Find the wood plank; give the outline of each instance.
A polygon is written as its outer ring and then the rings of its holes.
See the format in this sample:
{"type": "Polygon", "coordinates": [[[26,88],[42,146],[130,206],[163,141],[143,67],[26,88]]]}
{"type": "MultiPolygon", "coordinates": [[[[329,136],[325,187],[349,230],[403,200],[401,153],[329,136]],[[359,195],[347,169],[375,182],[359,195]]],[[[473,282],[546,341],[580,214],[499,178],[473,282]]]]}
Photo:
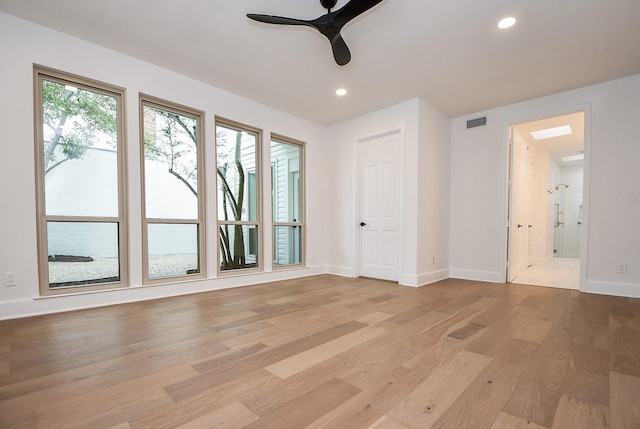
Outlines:
{"type": "Polygon", "coordinates": [[[469,429],[490,428],[494,422],[512,393],[512,385],[495,379],[487,375],[487,366],[480,376],[475,378],[469,386],[437,420],[433,425],[432,429],[447,429],[451,428],[462,429],[469,429]]]}
{"type": "Polygon", "coordinates": [[[298,329],[292,330],[290,323],[283,323],[270,326],[264,329],[234,335],[222,341],[225,346],[232,348],[242,348],[260,343],[270,347],[277,347],[295,340],[301,339],[325,330],[335,326],[327,322],[316,321],[302,324],[298,329]]]}
{"type": "Polygon", "coordinates": [[[0,427],[18,427],[22,421],[28,421],[30,416],[33,412],[35,404],[43,404],[52,400],[52,398],[62,398],[78,396],[89,393],[98,389],[107,387],[107,384],[102,376],[93,376],[53,386],[47,389],[38,390],[34,390],[29,393],[17,396],[11,398],[0,402],[0,421],[3,422],[0,427]]]}
{"type": "Polygon", "coordinates": [[[594,347],[577,344],[573,343],[571,346],[572,357],[575,368],[582,370],[604,375],[608,375],[609,371],[609,352],[610,351],[594,347]]]}
{"type": "Polygon", "coordinates": [[[552,322],[544,320],[531,319],[520,325],[518,327],[513,334],[512,337],[523,341],[538,343],[542,343],[553,324],[552,322]]]}
{"type": "Polygon", "coordinates": [[[548,428],[506,413],[502,411],[499,415],[495,422],[490,429],[548,429],[548,428]]]}
{"type": "Polygon", "coordinates": [[[603,429],[608,428],[610,419],[609,411],[608,378],[604,376],[586,371],[576,370],[568,377],[566,389],[560,400],[553,420],[552,429],[580,429],[584,428],[603,429]]]}
{"type": "Polygon", "coordinates": [[[391,419],[385,415],[368,427],[368,429],[409,429],[408,427],[391,419]]]}
{"type": "Polygon", "coordinates": [[[199,394],[146,414],[130,421],[132,429],[151,429],[174,428],[198,419],[226,405],[246,398],[247,392],[267,390],[279,386],[280,379],[265,370],[260,370],[235,379],[229,383],[209,389],[199,394]]]}
{"type": "Polygon", "coordinates": [[[587,320],[583,320],[580,325],[577,336],[572,340],[577,344],[585,345],[607,350],[609,349],[609,345],[608,341],[609,337],[609,323],[603,324],[604,323],[591,322],[587,320]]]}
{"type": "Polygon", "coordinates": [[[508,339],[503,344],[503,352],[495,356],[482,374],[494,381],[506,383],[514,387],[522,383],[523,373],[534,364],[537,357],[538,344],[514,339],[508,339]]]}
{"type": "Polygon", "coordinates": [[[356,387],[337,379],[333,379],[319,387],[294,399],[287,403],[263,415],[251,424],[245,426],[245,429],[280,429],[284,428],[291,429],[304,428],[337,406],[360,392],[356,387]]]}
{"type": "Polygon", "coordinates": [[[300,353],[266,367],[267,370],[284,379],[289,377],[354,347],[373,339],[383,334],[386,330],[382,328],[367,327],[362,329],[304,351],[300,353]]]}
{"type": "Polygon", "coordinates": [[[239,402],[234,402],[189,422],[185,424],[178,426],[178,429],[198,429],[205,428],[216,429],[241,428],[257,420],[257,416],[239,402]]]}
{"type": "Polygon", "coordinates": [[[395,421],[386,416],[381,416],[377,421],[366,429],[409,429],[409,427],[395,421]]]}
{"type": "Polygon", "coordinates": [[[174,403],[162,387],[166,383],[173,383],[191,378],[197,374],[190,366],[181,366],[168,371],[155,374],[120,384],[94,390],[93,392],[71,397],[52,398],[36,406],[38,427],[48,427],[83,428],[114,425],[134,419],[147,412],[160,409],[174,403]]]}
{"type": "Polygon", "coordinates": [[[378,295],[374,297],[367,299],[370,301],[376,303],[385,302],[393,299],[398,297],[398,295],[392,294],[381,294],[383,295],[378,295]]]}
{"type": "Polygon", "coordinates": [[[359,322],[368,324],[369,325],[373,325],[383,321],[385,321],[392,317],[390,314],[376,311],[371,313],[366,314],[360,317],[356,317],[355,320],[359,322]]]}
{"type": "Polygon", "coordinates": [[[132,429],[129,423],[127,422],[123,422],[123,423],[115,425],[116,426],[112,426],[108,429],[132,429]]]}
{"type": "Polygon", "coordinates": [[[610,370],[614,372],[640,377],[640,330],[626,326],[611,327],[610,342],[610,370]]]}
{"type": "MultiPolygon", "coordinates": [[[[567,295],[562,309],[554,305],[543,304],[536,310],[548,316],[547,312],[554,308],[560,313],[551,319],[556,320],[554,325],[538,348],[519,379],[512,396],[505,406],[504,411],[508,413],[536,423],[542,426],[551,427],[559,401],[566,384],[572,360],[571,345],[571,339],[577,335],[584,310],[584,300],[572,298],[567,295]]],[[[558,293],[553,293],[550,298],[556,299],[558,293]]]]}
{"type": "Polygon", "coordinates": [[[256,354],[249,359],[243,359],[230,366],[224,366],[202,374],[192,380],[183,381],[169,386],[165,389],[174,400],[179,401],[198,394],[212,388],[229,382],[241,375],[253,372],[290,357],[321,344],[325,343],[362,328],[369,326],[355,321],[340,325],[313,335],[273,349],[269,349],[256,354]]]}
{"type": "Polygon", "coordinates": [[[490,357],[464,351],[459,353],[447,364],[441,368],[413,391],[400,403],[389,412],[389,417],[394,420],[411,428],[417,428],[426,429],[431,427],[446,411],[489,363],[491,359],[490,357]],[[452,377],[456,377],[456,384],[451,383],[452,377]]]}
{"type": "Polygon", "coordinates": [[[366,389],[311,424],[307,429],[322,429],[326,428],[339,429],[348,429],[366,427],[376,422],[392,407],[404,398],[429,376],[427,372],[410,370],[404,367],[398,367],[383,377],[377,377],[367,385],[366,389]]]}
{"type": "Polygon", "coordinates": [[[635,429],[640,428],[640,378],[625,374],[614,372],[610,372],[610,392],[611,402],[610,406],[611,422],[611,429],[635,429]]]}
{"type": "Polygon", "coordinates": [[[464,340],[472,336],[480,331],[487,326],[476,323],[470,322],[467,325],[452,332],[447,336],[460,340],[464,340]]]}

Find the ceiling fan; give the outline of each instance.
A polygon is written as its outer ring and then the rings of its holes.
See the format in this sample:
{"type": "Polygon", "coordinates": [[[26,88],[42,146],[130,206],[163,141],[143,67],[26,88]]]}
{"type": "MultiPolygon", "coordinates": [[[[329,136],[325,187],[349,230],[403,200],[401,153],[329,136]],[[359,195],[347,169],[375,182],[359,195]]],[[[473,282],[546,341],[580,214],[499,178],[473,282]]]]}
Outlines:
{"type": "Polygon", "coordinates": [[[328,10],[328,13],[313,20],[304,20],[300,19],[258,14],[247,14],[247,17],[256,21],[270,24],[293,25],[300,25],[312,27],[328,38],[332,46],[333,55],[337,64],[341,66],[346,65],[351,59],[351,54],[348,47],[340,34],[341,29],[351,20],[375,6],[384,0],[351,0],[344,7],[332,12],[331,10],[336,4],[338,0],[320,0],[322,6],[328,10]]]}

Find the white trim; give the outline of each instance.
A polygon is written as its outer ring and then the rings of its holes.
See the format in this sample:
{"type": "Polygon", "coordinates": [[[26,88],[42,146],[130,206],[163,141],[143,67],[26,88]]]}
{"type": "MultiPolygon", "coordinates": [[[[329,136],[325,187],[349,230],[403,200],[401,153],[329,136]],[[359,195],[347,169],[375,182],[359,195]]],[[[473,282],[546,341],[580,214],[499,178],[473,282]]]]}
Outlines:
{"type": "Polygon", "coordinates": [[[362,217],[361,197],[362,189],[362,178],[360,175],[360,168],[361,156],[359,148],[361,143],[386,136],[399,134],[398,164],[398,169],[400,177],[398,215],[398,277],[394,280],[400,282],[403,257],[404,205],[404,177],[405,171],[404,166],[405,128],[404,124],[399,124],[390,128],[362,137],[354,139],[353,147],[354,155],[354,181],[355,199],[356,203],[353,217],[354,221],[355,229],[354,243],[356,243],[354,265],[353,269],[354,277],[360,277],[362,268],[362,238],[361,229],[358,225],[360,224],[362,217]]]}
{"type": "Polygon", "coordinates": [[[80,310],[159,299],[261,284],[325,274],[326,271],[322,265],[317,267],[283,270],[267,273],[247,273],[243,275],[193,280],[162,284],[142,285],[125,288],[79,292],[70,294],[45,296],[38,296],[34,298],[0,302],[0,320],[5,320],[49,314],[80,310]]]}
{"type": "Polygon", "coordinates": [[[450,273],[448,269],[444,269],[442,270],[434,271],[420,274],[416,276],[414,275],[401,275],[400,278],[399,284],[404,286],[417,287],[421,287],[444,280],[448,279],[450,277],[450,273]]]}
{"type": "Polygon", "coordinates": [[[356,272],[355,268],[351,267],[343,266],[331,265],[326,266],[326,272],[329,274],[335,275],[343,277],[347,277],[354,278],[358,276],[357,272],[356,272]]]}
{"type": "Polygon", "coordinates": [[[468,270],[451,268],[449,271],[449,278],[468,280],[489,282],[492,283],[505,283],[505,278],[502,271],[497,272],[487,271],[468,270]]]}
{"type": "Polygon", "coordinates": [[[616,296],[632,298],[640,298],[640,285],[629,283],[608,283],[596,281],[587,281],[582,283],[581,284],[581,292],[604,295],[616,296]]]}

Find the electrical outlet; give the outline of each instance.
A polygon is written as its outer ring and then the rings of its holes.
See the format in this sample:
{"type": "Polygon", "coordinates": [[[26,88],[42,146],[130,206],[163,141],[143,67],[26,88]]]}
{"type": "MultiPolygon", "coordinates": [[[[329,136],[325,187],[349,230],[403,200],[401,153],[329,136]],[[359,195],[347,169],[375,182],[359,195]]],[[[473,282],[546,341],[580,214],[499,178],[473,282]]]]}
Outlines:
{"type": "Polygon", "coordinates": [[[617,272],[623,274],[627,272],[627,264],[622,262],[619,262],[617,272]]]}
{"type": "Polygon", "coordinates": [[[17,286],[16,273],[14,272],[6,272],[5,275],[5,285],[6,287],[17,286]]]}
{"type": "Polygon", "coordinates": [[[430,265],[434,265],[435,263],[435,256],[430,256],[429,259],[429,263],[430,265]]]}

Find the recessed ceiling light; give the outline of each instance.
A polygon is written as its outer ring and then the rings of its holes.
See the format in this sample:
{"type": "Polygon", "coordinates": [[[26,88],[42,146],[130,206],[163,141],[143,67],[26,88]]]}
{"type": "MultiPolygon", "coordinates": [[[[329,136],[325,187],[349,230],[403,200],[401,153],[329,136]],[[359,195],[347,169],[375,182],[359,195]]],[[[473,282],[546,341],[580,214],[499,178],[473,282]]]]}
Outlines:
{"type": "Polygon", "coordinates": [[[516,22],[516,18],[514,17],[506,17],[499,21],[498,26],[501,29],[506,29],[512,27],[516,22]]]}
{"type": "Polygon", "coordinates": [[[568,162],[575,161],[584,160],[584,154],[581,154],[577,155],[567,156],[561,157],[561,160],[564,162],[568,162]]]}
{"type": "Polygon", "coordinates": [[[343,96],[347,94],[347,90],[343,88],[341,88],[336,90],[336,95],[341,96],[343,96]]]}
{"type": "Polygon", "coordinates": [[[539,140],[573,134],[572,133],[571,127],[568,125],[563,126],[545,129],[540,130],[531,132],[531,134],[535,140],[539,140]]]}

